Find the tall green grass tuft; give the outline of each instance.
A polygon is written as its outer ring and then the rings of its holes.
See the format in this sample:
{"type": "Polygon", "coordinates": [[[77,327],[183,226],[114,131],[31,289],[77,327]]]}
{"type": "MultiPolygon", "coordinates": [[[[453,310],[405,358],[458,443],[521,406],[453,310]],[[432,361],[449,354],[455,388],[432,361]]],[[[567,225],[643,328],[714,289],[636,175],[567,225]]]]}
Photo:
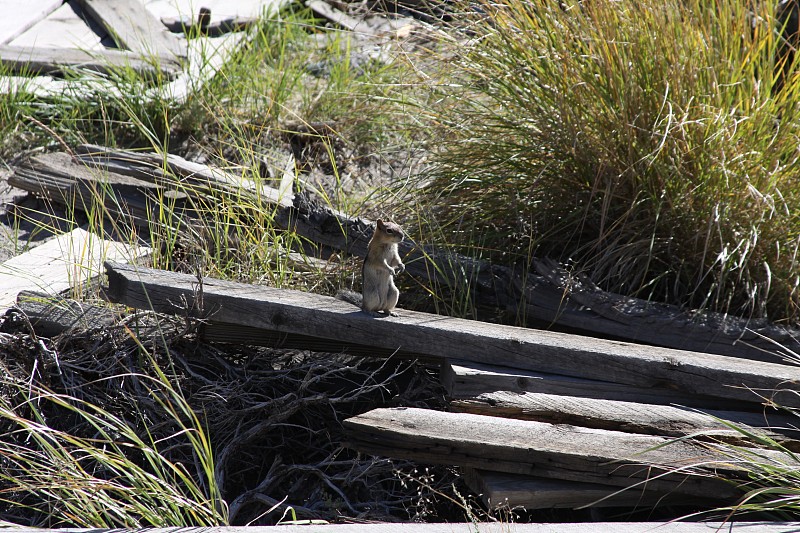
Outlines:
{"type": "Polygon", "coordinates": [[[485,234],[484,244],[505,260],[530,260],[531,253],[566,260],[607,289],[631,295],[717,311],[798,321],[799,309],[800,182],[797,178],[800,134],[800,74],[797,61],[786,55],[774,3],[725,0],[711,4],[698,0],[605,0],[589,1],[471,2],[452,53],[440,104],[431,109],[431,118],[442,126],[436,170],[427,177],[427,199],[438,207],[438,224],[470,225],[485,234]]]}
{"type": "Polygon", "coordinates": [[[157,405],[172,417],[175,432],[171,437],[158,439],[148,430],[148,420],[133,407],[132,420],[127,420],[92,402],[70,395],[56,393],[39,384],[17,382],[4,367],[0,390],[0,502],[21,515],[39,517],[41,527],[121,528],[227,525],[227,509],[215,481],[212,448],[203,427],[177,387],[171,385],[167,376],[153,363],[157,372],[155,377],[131,374],[128,379],[139,380],[148,393],[146,401],[157,405]],[[170,458],[169,449],[189,445],[195,464],[186,464],[170,458]],[[58,428],[66,425],[70,430],[58,428]]]}

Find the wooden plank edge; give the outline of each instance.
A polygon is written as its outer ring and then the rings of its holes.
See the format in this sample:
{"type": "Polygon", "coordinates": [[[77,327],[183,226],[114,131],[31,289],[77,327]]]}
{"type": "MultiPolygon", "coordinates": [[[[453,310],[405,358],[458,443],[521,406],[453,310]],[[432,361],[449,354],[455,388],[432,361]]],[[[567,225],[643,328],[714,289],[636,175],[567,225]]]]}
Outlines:
{"type": "Polygon", "coordinates": [[[180,66],[174,62],[122,50],[88,50],[64,48],[26,47],[3,45],[0,48],[0,64],[13,73],[29,75],[64,75],[73,71],[84,70],[104,75],[109,75],[129,69],[146,78],[155,79],[160,77],[174,81],[180,70],[180,66]]]}

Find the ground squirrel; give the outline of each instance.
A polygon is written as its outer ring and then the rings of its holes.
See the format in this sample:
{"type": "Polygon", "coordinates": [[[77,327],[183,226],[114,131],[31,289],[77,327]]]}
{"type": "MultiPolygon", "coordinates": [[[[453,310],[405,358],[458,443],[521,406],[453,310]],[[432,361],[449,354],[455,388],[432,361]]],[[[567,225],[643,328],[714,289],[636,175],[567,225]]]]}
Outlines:
{"type": "Polygon", "coordinates": [[[405,269],[398,252],[398,243],[404,239],[404,233],[401,227],[397,224],[390,222],[385,223],[379,219],[372,237],[369,242],[367,254],[362,267],[362,295],[348,291],[341,291],[337,294],[338,298],[360,306],[363,311],[374,316],[379,316],[381,312],[394,316],[399,316],[394,310],[398,302],[399,292],[393,281],[393,276],[402,273],[405,269]]]}

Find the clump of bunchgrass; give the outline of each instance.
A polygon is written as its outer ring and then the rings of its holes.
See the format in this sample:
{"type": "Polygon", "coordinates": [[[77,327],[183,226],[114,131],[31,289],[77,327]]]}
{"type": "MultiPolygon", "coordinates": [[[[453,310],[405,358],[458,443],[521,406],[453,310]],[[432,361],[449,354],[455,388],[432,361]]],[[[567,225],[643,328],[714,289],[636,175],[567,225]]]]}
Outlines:
{"type": "Polygon", "coordinates": [[[774,4],[725,1],[709,5],[698,0],[557,2],[535,0],[531,2],[481,2],[464,5],[466,23],[459,28],[441,103],[430,111],[442,128],[437,170],[427,177],[427,198],[436,205],[440,224],[470,225],[485,233],[484,244],[504,261],[529,261],[532,254],[556,257],[586,271],[604,288],[632,295],[725,312],[797,321],[800,271],[796,256],[800,237],[799,196],[796,174],[800,128],[800,72],[793,56],[787,56],[774,4]]]}
{"type": "Polygon", "coordinates": [[[218,526],[227,524],[227,510],[215,481],[212,448],[203,427],[177,387],[173,386],[155,363],[156,377],[130,374],[127,379],[140,380],[144,390],[148,391],[147,399],[172,418],[176,431],[171,438],[159,439],[148,432],[141,433],[136,426],[149,427],[144,413],[132,411],[131,415],[144,417],[136,424],[88,400],[54,392],[39,384],[20,382],[4,367],[0,398],[0,455],[0,502],[22,514],[39,516],[46,527],[65,525],[88,528],[128,528],[182,526],[218,526]],[[189,443],[196,464],[186,464],[170,459],[168,449],[189,443]],[[60,429],[49,419],[52,415],[71,422],[86,431],[60,429]]]}

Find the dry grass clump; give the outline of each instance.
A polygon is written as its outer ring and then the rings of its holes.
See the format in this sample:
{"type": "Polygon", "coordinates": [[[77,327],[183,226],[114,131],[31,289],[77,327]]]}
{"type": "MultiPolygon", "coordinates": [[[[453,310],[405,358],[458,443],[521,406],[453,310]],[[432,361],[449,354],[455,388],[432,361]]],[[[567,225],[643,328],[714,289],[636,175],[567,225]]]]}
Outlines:
{"type": "Polygon", "coordinates": [[[788,44],[781,36],[782,22],[773,3],[726,0],[712,4],[698,0],[557,2],[538,0],[527,2],[483,2],[464,4],[466,27],[460,26],[441,102],[431,116],[444,127],[436,172],[427,177],[427,193],[442,225],[453,224],[466,239],[457,244],[482,248],[505,261],[529,260],[532,254],[559,258],[586,272],[606,290],[700,308],[797,322],[799,315],[800,264],[797,260],[800,225],[797,168],[800,139],[800,71],[788,44]]]}

